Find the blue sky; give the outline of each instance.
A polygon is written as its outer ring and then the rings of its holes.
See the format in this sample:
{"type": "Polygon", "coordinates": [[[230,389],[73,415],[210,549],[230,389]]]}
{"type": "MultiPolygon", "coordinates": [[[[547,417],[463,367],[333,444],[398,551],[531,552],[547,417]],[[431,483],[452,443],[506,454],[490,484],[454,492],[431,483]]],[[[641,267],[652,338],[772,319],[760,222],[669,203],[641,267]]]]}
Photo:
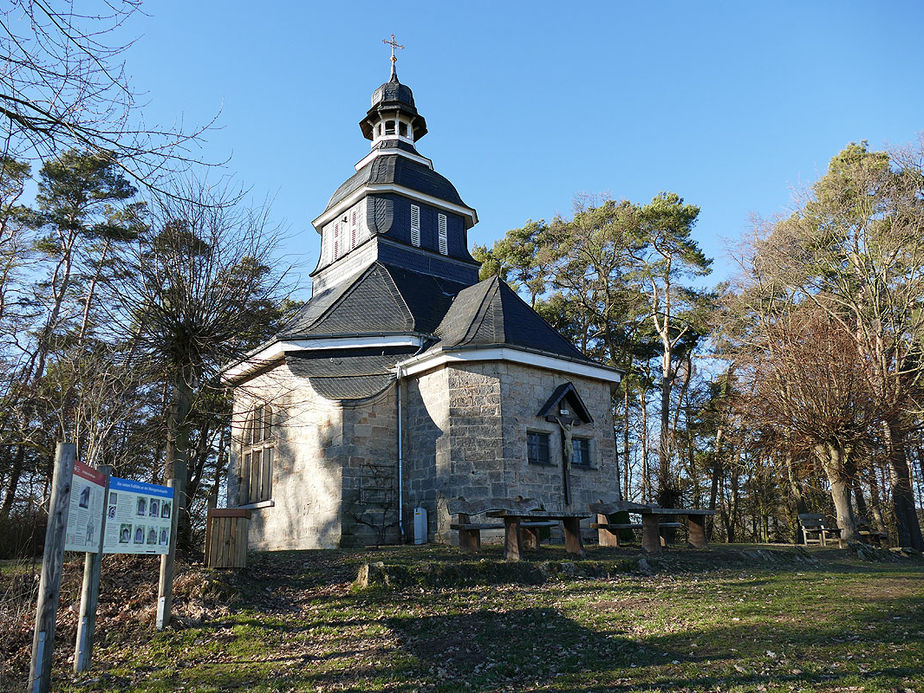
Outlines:
{"type": "Polygon", "coordinates": [[[714,282],[734,272],[725,247],[748,230],[752,214],[769,217],[789,209],[793,189],[815,181],[835,154],[851,141],[867,140],[874,149],[913,142],[924,128],[921,33],[924,28],[924,3],[916,2],[491,2],[263,2],[193,2],[166,0],[148,4],[126,29],[138,39],[125,56],[134,88],[143,92],[147,122],[196,124],[221,111],[217,129],[209,133],[201,155],[215,161],[231,156],[227,169],[259,199],[273,197],[272,218],[289,229],[288,253],[301,262],[304,283],[317,258],[318,237],[309,223],[369,149],[356,124],[367,110],[372,91],[389,76],[389,51],[381,40],[394,32],[406,49],[399,52],[398,75],[411,89],[430,130],[418,148],[479,212],[480,223],[470,232],[469,242],[489,243],[528,220],[570,214],[576,193],[606,194],[643,203],[660,191],[673,191],[703,209],[694,234],[707,254],[716,259],[714,282]]]}

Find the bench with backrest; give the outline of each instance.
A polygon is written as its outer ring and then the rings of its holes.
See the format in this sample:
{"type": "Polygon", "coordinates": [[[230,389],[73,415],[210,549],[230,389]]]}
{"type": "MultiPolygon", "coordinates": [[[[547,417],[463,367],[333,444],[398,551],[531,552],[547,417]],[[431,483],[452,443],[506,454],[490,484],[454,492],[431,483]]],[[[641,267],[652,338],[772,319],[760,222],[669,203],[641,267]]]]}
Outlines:
{"type": "MultiPolygon", "coordinates": [[[[483,516],[487,512],[504,510],[514,512],[523,512],[539,509],[540,503],[520,497],[514,499],[494,498],[477,501],[468,501],[462,497],[448,501],[448,510],[452,517],[450,528],[459,532],[459,549],[467,553],[479,552],[481,548],[481,530],[502,530],[505,526],[503,522],[473,522],[472,516],[483,516]]],[[[524,542],[530,548],[538,545],[540,528],[557,524],[553,522],[538,522],[525,523],[524,542]]]]}
{"type": "Polygon", "coordinates": [[[813,545],[826,546],[829,542],[833,541],[840,545],[840,528],[831,525],[823,514],[819,513],[800,513],[798,516],[805,546],[813,545]]]}

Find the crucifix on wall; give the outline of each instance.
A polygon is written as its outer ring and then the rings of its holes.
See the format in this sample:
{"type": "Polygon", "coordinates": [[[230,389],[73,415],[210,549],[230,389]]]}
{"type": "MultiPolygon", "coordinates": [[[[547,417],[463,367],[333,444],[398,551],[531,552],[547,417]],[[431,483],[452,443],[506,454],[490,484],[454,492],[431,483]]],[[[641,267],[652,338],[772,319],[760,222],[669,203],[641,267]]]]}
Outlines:
{"type": "Polygon", "coordinates": [[[573,427],[575,423],[575,419],[570,416],[570,410],[562,408],[559,412],[559,415],[554,417],[562,432],[562,480],[563,500],[565,505],[569,505],[571,501],[570,494],[570,480],[569,473],[573,458],[573,427]]]}
{"type": "Polygon", "coordinates": [[[571,495],[570,470],[574,456],[574,443],[573,432],[574,426],[592,423],[593,419],[572,383],[567,382],[558,386],[543,406],[538,415],[547,421],[558,425],[562,435],[562,497],[565,505],[570,505],[572,501],[571,495]]]}

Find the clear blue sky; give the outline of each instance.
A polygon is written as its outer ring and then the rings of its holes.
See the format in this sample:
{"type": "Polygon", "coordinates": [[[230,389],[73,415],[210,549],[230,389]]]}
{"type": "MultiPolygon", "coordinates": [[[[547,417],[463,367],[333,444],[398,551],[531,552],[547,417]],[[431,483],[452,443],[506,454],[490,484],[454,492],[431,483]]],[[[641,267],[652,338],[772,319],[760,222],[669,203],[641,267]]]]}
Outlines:
{"type": "Polygon", "coordinates": [[[393,32],[407,49],[399,52],[398,75],[411,89],[430,130],[418,147],[480,215],[468,241],[487,244],[528,220],[570,214],[575,193],[601,193],[642,203],[661,191],[674,191],[703,209],[694,234],[716,264],[712,280],[725,279],[734,270],[725,255],[726,240],[738,238],[749,228],[751,215],[772,216],[789,208],[793,188],[812,182],[825,170],[828,160],[851,141],[867,140],[874,149],[912,142],[924,128],[921,37],[924,30],[924,3],[916,2],[457,2],[194,2],[166,0],[148,3],[127,29],[139,39],[125,57],[134,88],[145,92],[147,121],[201,123],[221,108],[220,129],[210,133],[203,154],[214,161],[232,155],[228,169],[259,198],[274,197],[272,217],[291,231],[287,250],[301,256],[305,281],[317,258],[318,238],[309,223],[369,148],[356,125],[367,109],[372,91],[389,76],[388,48],[381,41],[393,32]]]}

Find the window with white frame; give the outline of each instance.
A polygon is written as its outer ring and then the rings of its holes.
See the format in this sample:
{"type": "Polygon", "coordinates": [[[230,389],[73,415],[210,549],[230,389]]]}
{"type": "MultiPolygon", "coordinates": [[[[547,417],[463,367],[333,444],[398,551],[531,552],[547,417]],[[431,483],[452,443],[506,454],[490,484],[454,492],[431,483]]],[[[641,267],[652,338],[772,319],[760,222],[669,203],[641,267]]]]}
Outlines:
{"type": "Polygon", "coordinates": [[[411,241],[413,246],[418,247],[420,246],[420,210],[419,206],[411,204],[411,241]]]}
{"type": "Polygon", "coordinates": [[[352,249],[356,247],[357,243],[358,228],[357,219],[357,212],[354,208],[351,215],[351,233],[350,248],[352,249]]]}
{"type": "Polygon", "coordinates": [[[444,255],[448,255],[447,223],[447,218],[445,214],[438,214],[439,252],[444,255]]]}
{"type": "Polygon", "coordinates": [[[246,418],[241,441],[239,476],[239,504],[244,505],[270,500],[272,496],[272,481],[274,453],[276,440],[274,426],[274,411],[269,405],[259,405],[246,418]]]}

